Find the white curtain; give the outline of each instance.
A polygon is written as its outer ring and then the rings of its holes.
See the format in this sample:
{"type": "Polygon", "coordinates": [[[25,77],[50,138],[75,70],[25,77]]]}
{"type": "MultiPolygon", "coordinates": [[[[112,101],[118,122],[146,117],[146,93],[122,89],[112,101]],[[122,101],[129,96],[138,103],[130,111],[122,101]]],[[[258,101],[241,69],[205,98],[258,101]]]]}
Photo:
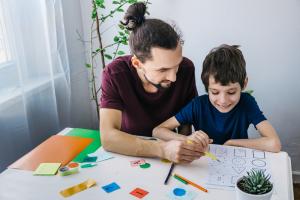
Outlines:
{"type": "Polygon", "coordinates": [[[70,118],[70,75],[63,20],[61,0],[0,0],[0,172],[11,163],[50,136],[68,125],[70,118]]]}

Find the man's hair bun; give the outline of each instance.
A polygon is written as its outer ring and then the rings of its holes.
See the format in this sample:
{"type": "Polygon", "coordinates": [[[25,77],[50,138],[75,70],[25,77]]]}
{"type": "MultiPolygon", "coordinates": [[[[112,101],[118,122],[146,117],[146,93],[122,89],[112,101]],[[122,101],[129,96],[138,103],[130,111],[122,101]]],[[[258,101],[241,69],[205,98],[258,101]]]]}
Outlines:
{"type": "Polygon", "coordinates": [[[142,2],[137,2],[139,3],[135,3],[129,6],[126,12],[124,17],[124,21],[121,21],[122,24],[129,30],[134,30],[138,27],[142,25],[145,20],[146,6],[146,4],[142,2]]]}

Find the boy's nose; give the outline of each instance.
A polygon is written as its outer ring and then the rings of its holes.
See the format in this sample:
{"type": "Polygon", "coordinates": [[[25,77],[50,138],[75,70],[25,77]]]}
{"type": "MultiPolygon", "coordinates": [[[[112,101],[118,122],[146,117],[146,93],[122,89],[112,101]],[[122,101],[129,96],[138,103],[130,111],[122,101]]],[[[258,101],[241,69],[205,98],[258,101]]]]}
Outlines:
{"type": "Polygon", "coordinates": [[[226,105],[227,100],[226,95],[220,95],[219,104],[223,105],[221,106],[226,105]]]}

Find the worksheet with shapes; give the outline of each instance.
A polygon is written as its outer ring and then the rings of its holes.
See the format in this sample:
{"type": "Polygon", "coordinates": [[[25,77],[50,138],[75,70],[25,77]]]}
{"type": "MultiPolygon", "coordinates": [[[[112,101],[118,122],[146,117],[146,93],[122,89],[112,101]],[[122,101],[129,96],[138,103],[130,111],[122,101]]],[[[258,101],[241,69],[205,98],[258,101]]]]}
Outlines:
{"type": "Polygon", "coordinates": [[[221,186],[234,187],[237,179],[247,174],[247,171],[251,171],[253,169],[266,171],[266,174],[270,174],[270,170],[268,170],[268,163],[266,157],[266,153],[263,151],[245,148],[239,147],[228,146],[220,145],[210,145],[210,152],[216,155],[219,161],[215,160],[209,160],[208,167],[208,171],[209,171],[207,179],[207,184],[212,185],[221,186]]]}

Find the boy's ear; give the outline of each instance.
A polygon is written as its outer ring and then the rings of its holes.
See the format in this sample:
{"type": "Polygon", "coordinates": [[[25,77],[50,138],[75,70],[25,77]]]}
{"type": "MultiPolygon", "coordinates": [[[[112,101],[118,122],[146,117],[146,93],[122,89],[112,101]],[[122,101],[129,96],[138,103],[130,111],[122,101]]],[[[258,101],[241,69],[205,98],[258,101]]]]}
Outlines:
{"type": "Polygon", "coordinates": [[[131,62],[134,68],[135,67],[137,69],[141,69],[141,62],[134,54],[131,59],[131,62]]]}
{"type": "Polygon", "coordinates": [[[243,90],[247,87],[248,81],[248,77],[246,77],[244,83],[244,85],[242,89],[243,90]]]}

